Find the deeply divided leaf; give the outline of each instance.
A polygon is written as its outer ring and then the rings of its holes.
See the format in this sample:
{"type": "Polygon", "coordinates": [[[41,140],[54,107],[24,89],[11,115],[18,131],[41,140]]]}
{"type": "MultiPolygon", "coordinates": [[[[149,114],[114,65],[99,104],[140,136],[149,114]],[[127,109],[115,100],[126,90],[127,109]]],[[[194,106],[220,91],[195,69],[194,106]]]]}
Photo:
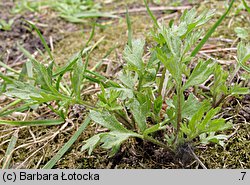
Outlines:
{"type": "Polygon", "coordinates": [[[196,66],[188,79],[183,88],[184,89],[186,89],[191,86],[198,85],[202,83],[207,80],[210,75],[212,74],[213,70],[213,64],[211,64],[211,60],[209,60],[205,62],[204,61],[200,61],[196,66]]]}
{"type": "Polygon", "coordinates": [[[127,129],[121,125],[121,123],[116,119],[114,115],[112,115],[109,113],[105,111],[101,112],[96,111],[92,110],[90,112],[90,118],[95,122],[106,128],[107,128],[112,131],[128,132],[127,131],[127,129]]]}

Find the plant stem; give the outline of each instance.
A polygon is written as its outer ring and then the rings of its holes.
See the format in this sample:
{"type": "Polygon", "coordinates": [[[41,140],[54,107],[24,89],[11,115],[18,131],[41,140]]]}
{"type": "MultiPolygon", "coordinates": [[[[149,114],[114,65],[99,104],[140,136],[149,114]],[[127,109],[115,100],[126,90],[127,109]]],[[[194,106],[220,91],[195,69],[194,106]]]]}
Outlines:
{"type": "Polygon", "coordinates": [[[60,83],[59,82],[59,87],[63,92],[67,94],[67,96],[70,96],[70,92],[60,83]]]}
{"type": "Polygon", "coordinates": [[[142,84],[143,79],[143,75],[140,75],[139,79],[138,90],[139,91],[140,91],[142,84]]]}
{"type": "Polygon", "coordinates": [[[43,168],[44,169],[51,169],[62,157],[69,149],[83,132],[85,129],[89,124],[91,120],[88,115],[85,120],[79,128],[69,140],[64,145],[50,160],[43,168]]]}
{"type": "MultiPolygon", "coordinates": [[[[159,86],[158,95],[160,96],[162,92],[163,85],[165,78],[165,76],[167,68],[165,66],[163,69],[161,78],[159,86]]],[[[163,96],[162,95],[162,97],[163,97],[163,96]]]]}
{"type": "Polygon", "coordinates": [[[126,115],[125,117],[120,113],[118,112],[120,111],[114,111],[114,112],[119,119],[120,117],[120,120],[124,125],[126,127],[129,129],[132,129],[133,127],[133,126],[130,121],[126,118],[126,115]]]}
{"type": "Polygon", "coordinates": [[[7,110],[11,107],[21,102],[23,100],[20,99],[18,99],[8,105],[4,107],[0,110],[0,113],[2,113],[6,110],[7,110]]]}
{"type": "Polygon", "coordinates": [[[176,121],[177,127],[176,132],[176,136],[174,140],[174,144],[175,143],[177,142],[180,129],[181,125],[182,117],[182,113],[181,100],[182,90],[181,85],[178,84],[177,91],[177,105],[176,114],[177,116],[176,121]]]}
{"type": "Polygon", "coordinates": [[[91,109],[92,109],[96,108],[94,104],[93,106],[92,104],[87,102],[80,99],[80,100],[73,99],[72,102],[72,104],[79,104],[91,109]]]}
{"type": "Polygon", "coordinates": [[[149,141],[165,149],[166,150],[172,152],[170,153],[174,153],[174,152],[170,147],[163,143],[147,135],[144,135],[143,138],[144,139],[149,141]]]}
{"type": "Polygon", "coordinates": [[[212,27],[206,34],[200,42],[195,48],[192,52],[191,55],[193,57],[197,56],[196,55],[200,50],[209,38],[214,32],[216,28],[220,25],[223,20],[227,15],[230,11],[231,7],[232,9],[233,4],[235,1],[236,0],[232,0],[230,3],[230,4],[227,10],[226,11],[212,27]]]}
{"type": "Polygon", "coordinates": [[[213,108],[214,108],[218,107],[227,96],[226,95],[222,95],[220,99],[216,102],[216,97],[214,103],[213,104],[213,108]]]}
{"type": "Polygon", "coordinates": [[[240,65],[237,65],[237,66],[233,72],[228,82],[228,86],[230,86],[234,78],[238,72],[240,68],[240,65]]]}

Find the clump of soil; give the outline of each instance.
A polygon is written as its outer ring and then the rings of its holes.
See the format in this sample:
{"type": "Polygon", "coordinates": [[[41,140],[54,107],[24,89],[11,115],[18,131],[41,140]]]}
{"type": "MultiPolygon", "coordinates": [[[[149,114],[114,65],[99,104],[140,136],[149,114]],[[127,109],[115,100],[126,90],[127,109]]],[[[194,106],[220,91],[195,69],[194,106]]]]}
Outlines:
{"type": "Polygon", "coordinates": [[[84,138],[92,137],[93,129],[88,128],[78,140],[73,147],[71,152],[66,155],[64,159],[60,160],[54,168],[64,168],[105,169],[166,169],[197,168],[201,168],[190,153],[189,148],[187,144],[180,146],[178,152],[175,154],[171,152],[165,150],[156,145],[146,141],[136,138],[130,139],[122,145],[119,151],[114,156],[110,157],[109,152],[100,148],[96,148],[93,152],[91,156],[89,156],[87,151],[80,152],[81,147],[84,143],[83,144],[84,138]]]}
{"type": "Polygon", "coordinates": [[[0,6],[1,11],[0,14],[0,18],[8,22],[11,19],[15,20],[11,27],[11,30],[9,31],[0,30],[0,58],[7,64],[11,66],[15,66],[15,63],[22,62],[23,58],[22,52],[18,48],[18,43],[22,46],[32,54],[33,54],[38,50],[45,50],[38,36],[25,21],[26,20],[33,22],[38,28],[41,32],[45,39],[47,43],[50,47],[57,42],[63,38],[64,38],[65,34],[69,32],[75,31],[79,28],[75,25],[70,23],[67,23],[61,19],[52,12],[48,10],[42,13],[33,12],[33,13],[29,12],[25,12],[20,14],[12,14],[11,10],[14,6],[14,2],[5,0],[0,6]]]}

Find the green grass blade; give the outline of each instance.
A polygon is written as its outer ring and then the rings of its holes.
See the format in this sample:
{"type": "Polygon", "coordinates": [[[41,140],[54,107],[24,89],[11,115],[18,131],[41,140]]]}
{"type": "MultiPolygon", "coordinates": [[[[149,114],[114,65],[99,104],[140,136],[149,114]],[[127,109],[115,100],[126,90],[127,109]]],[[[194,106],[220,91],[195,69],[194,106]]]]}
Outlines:
{"type": "Polygon", "coordinates": [[[88,70],[86,70],[86,73],[90,74],[101,79],[105,81],[106,80],[108,80],[106,77],[96,72],[88,70]]]}
{"type": "Polygon", "coordinates": [[[33,62],[34,60],[37,64],[38,63],[40,62],[36,60],[27,50],[18,43],[18,47],[23,54],[29,59],[33,62]]]}
{"type": "Polygon", "coordinates": [[[69,22],[76,23],[86,23],[86,20],[79,18],[77,18],[73,16],[67,15],[62,15],[62,14],[59,16],[69,22]]]}
{"type": "Polygon", "coordinates": [[[11,159],[13,151],[16,145],[16,143],[18,139],[18,130],[14,132],[9,143],[5,156],[2,169],[9,169],[9,166],[11,159]]]}
{"type": "Polygon", "coordinates": [[[34,25],[36,24],[34,24],[29,21],[24,20],[26,21],[24,22],[26,22],[35,30],[39,37],[42,43],[45,48],[45,49],[49,55],[50,58],[53,62],[54,60],[54,59],[50,50],[50,49],[41,33],[37,27],[34,25]]]}
{"type": "Polygon", "coordinates": [[[11,107],[21,102],[23,100],[20,99],[18,99],[14,101],[7,105],[1,109],[0,110],[0,114],[7,110],[11,107]]]}
{"type": "Polygon", "coordinates": [[[221,23],[225,18],[230,11],[232,7],[234,2],[236,1],[234,0],[232,0],[227,10],[226,11],[220,18],[212,27],[206,34],[202,40],[200,42],[195,48],[192,52],[191,55],[193,57],[197,54],[206,42],[214,32],[216,29],[221,23]]]}
{"type": "Polygon", "coordinates": [[[86,73],[90,74],[94,76],[94,78],[90,76],[86,75],[84,75],[85,78],[91,81],[97,83],[105,85],[103,86],[107,86],[107,85],[111,87],[120,87],[120,86],[117,82],[110,80],[103,76],[98,73],[92,71],[86,70],[86,73]]]}
{"type": "MultiPolygon", "coordinates": [[[[83,73],[85,73],[88,66],[90,53],[103,41],[105,37],[103,37],[99,39],[91,48],[89,52],[86,52],[85,64],[84,65],[83,73]]],[[[94,29],[93,29],[90,37],[87,43],[87,44],[93,39],[94,33],[94,29]]]]}
{"type": "Polygon", "coordinates": [[[65,96],[57,91],[57,90],[52,84],[53,79],[52,78],[52,74],[50,74],[49,70],[43,64],[38,61],[24,48],[20,45],[18,45],[20,49],[28,59],[30,59],[32,63],[35,70],[37,71],[38,75],[38,81],[37,81],[42,87],[44,89],[51,91],[53,94],[63,98],[67,98],[69,97],[65,96]]]}
{"type": "Polygon", "coordinates": [[[89,63],[89,59],[90,55],[91,54],[87,53],[85,59],[85,63],[83,67],[82,75],[85,74],[86,71],[89,63]]]}
{"type": "Polygon", "coordinates": [[[34,102],[31,102],[33,103],[28,103],[23,105],[23,106],[15,108],[11,110],[8,110],[4,112],[0,113],[0,117],[6,116],[14,112],[21,112],[25,111],[29,109],[31,105],[35,105],[38,103],[34,102]]]}
{"type": "Polygon", "coordinates": [[[1,66],[17,74],[19,74],[19,71],[17,71],[13,69],[4,63],[0,61],[0,66],[1,66]]]}
{"type": "Polygon", "coordinates": [[[77,57],[73,58],[72,60],[70,60],[68,64],[64,66],[60,69],[53,75],[54,77],[59,75],[63,76],[66,72],[72,69],[73,65],[77,62],[78,58],[79,57],[77,57]]]}
{"type": "Polygon", "coordinates": [[[53,167],[62,157],[69,149],[78,138],[80,135],[85,129],[89,124],[90,123],[90,119],[91,118],[87,117],[84,122],[75,133],[70,139],[57,153],[43,168],[44,169],[49,169],[53,168],[53,167]]]}
{"type": "Polygon", "coordinates": [[[35,59],[25,48],[20,45],[18,45],[19,48],[24,54],[28,59],[30,59],[34,67],[41,79],[40,80],[41,85],[46,85],[53,93],[53,88],[51,84],[52,82],[52,80],[48,72],[48,71],[45,66],[35,59]]]}
{"type": "Polygon", "coordinates": [[[103,81],[92,77],[87,75],[83,75],[83,77],[91,82],[101,84],[103,81]]]}
{"type": "Polygon", "coordinates": [[[154,23],[157,28],[159,28],[160,27],[155,17],[149,8],[148,3],[147,5],[147,0],[144,0],[144,3],[146,7],[147,11],[154,23]]]}
{"type": "Polygon", "coordinates": [[[58,92],[61,84],[61,81],[63,76],[64,75],[60,74],[57,79],[56,84],[56,89],[58,92]]]}
{"type": "Polygon", "coordinates": [[[114,46],[107,51],[105,55],[94,67],[89,70],[91,71],[95,71],[99,66],[100,68],[101,63],[102,65],[103,59],[105,59],[112,53],[115,48],[117,48],[117,45],[116,45],[114,46]]]}
{"type": "Polygon", "coordinates": [[[24,81],[25,78],[27,78],[31,81],[30,82],[34,81],[33,76],[33,69],[32,62],[29,60],[27,60],[26,63],[25,62],[20,73],[19,74],[18,81],[24,81]]]}
{"type": "Polygon", "coordinates": [[[95,28],[96,24],[93,24],[93,27],[89,38],[85,46],[85,48],[88,47],[89,44],[92,40],[94,36],[95,32],[95,28]]]}
{"type": "Polygon", "coordinates": [[[12,79],[0,72],[0,78],[1,78],[6,82],[12,84],[14,83],[14,80],[12,79]]]}
{"type": "Polygon", "coordinates": [[[132,34],[131,23],[128,11],[127,7],[126,9],[126,18],[128,30],[128,44],[131,49],[132,47],[132,34]]]}
{"type": "Polygon", "coordinates": [[[60,118],[61,119],[49,120],[40,120],[24,121],[14,121],[4,120],[0,120],[0,125],[4,125],[21,126],[43,126],[58,125],[64,123],[64,119],[60,118]]]}
{"type": "MultiPolygon", "coordinates": [[[[84,69],[84,65],[82,59],[82,55],[81,57],[80,53],[77,61],[74,66],[72,75],[71,80],[72,88],[74,93],[77,100],[80,100],[81,98],[81,84],[83,79],[84,69]]],[[[87,61],[86,62],[87,64],[87,61]]]]}
{"type": "Polygon", "coordinates": [[[105,38],[105,36],[104,36],[100,38],[91,48],[90,52],[87,54],[89,54],[102,42],[105,38]]]}
{"type": "Polygon", "coordinates": [[[242,62],[238,61],[239,65],[245,70],[250,73],[250,68],[243,64],[242,62]]]}
{"type": "Polygon", "coordinates": [[[61,68],[57,71],[55,72],[57,73],[53,74],[53,77],[60,75],[62,75],[68,71],[71,70],[73,65],[77,62],[79,55],[79,54],[83,55],[89,51],[90,49],[91,51],[92,46],[90,46],[81,51],[76,53],[77,54],[73,54],[75,55],[71,58],[70,59],[66,65],[61,68]]]}
{"type": "Polygon", "coordinates": [[[249,14],[250,12],[250,8],[247,4],[245,0],[242,0],[244,6],[248,12],[249,14]]]}

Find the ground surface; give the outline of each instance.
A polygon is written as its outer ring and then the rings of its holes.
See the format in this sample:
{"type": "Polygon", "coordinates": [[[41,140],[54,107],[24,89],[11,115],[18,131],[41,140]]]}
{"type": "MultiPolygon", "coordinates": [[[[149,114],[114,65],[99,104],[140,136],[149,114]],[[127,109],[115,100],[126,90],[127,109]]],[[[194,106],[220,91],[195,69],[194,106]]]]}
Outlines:
{"type": "MultiPolygon", "coordinates": [[[[8,0],[2,0],[0,6],[0,18],[6,20],[14,18],[13,30],[9,31],[4,31],[0,30],[0,61],[2,61],[10,66],[18,69],[26,61],[22,54],[18,49],[17,43],[23,46],[33,54],[39,56],[37,49],[43,50],[43,46],[35,33],[31,31],[23,19],[33,21],[39,28],[52,49],[55,60],[59,65],[65,63],[70,56],[79,51],[86,41],[91,31],[91,24],[92,20],[84,24],[75,24],[69,23],[57,17],[54,13],[49,10],[41,12],[26,12],[18,15],[9,13],[14,6],[12,1],[8,0]]],[[[112,158],[108,158],[108,152],[101,150],[97,150],[90,156],[85,152],[80,151],[83,141],[92,136],[94,132],[98,132],[98,127],[93,124],[83,132],[79,138],[66,154],[61,159],[54,168],[201,168],[198,162],[187,154],[182,154],[178,157],[169,155],[160,148],[149,143],[144,143],[138,140],[129,140],[126,144],[122,146],[120,152],[112,158]]],[[[130,10],[135,10],[131,15],[134,37],[140,37],[145,38],[149,46],[152,41],[149,34],[152,23],[145,11],[137,10],[144,7],[142,1],[113,1],[103,4],[103,11],[116,11],[121,18],[115,19],[107,19],[102,18],[97,20],[100,26],[97,29],[93,43],[103,37],[106,38],[94,51],[90,61],[90,67],[94,67],[97,62],[103,60],[102,65],[96,70],[108,76],[115,76],[119,70],[123,63],[122,56],[122,52],[127,40],[127,34],[126,21],[123,13],[127,4],[130,10]],[[117,48],[105,59],[102,58],[113,45],[117,48]],[[112,62],[111,69],[107,70],[107,64],[112,62]]],[[[11,137],[14,133],[18,134],[17,147],[13,153],[11,164],[11,168],[42,168],[69,139],[77,129],[87,113],[85,108],[83,109],[79,108],[72,108],[71,117],[78,117],[80,115],[81,119],[74,119],[74,124],[69,126],[61,132],[54,135],[60,128],[60,126],[40,127],[20,127],[0,126],[0,162],[1,166],[11,137]]],[[[224,148],[216,145],[200,146],[194,148],[195,153],[206,166],[208,168],[250,168],[250,95],[229,99],[224,103],[222,114],[224,118],[226,118],[234,123],[233,129],[229,131],[231,135],[224,148]]],[[[234,50],[221,52],[218,48],[232,48],[236,47],[236,35],[234,31],[234,27],[241,26],[250,29],[250,18],[246,11],[242,10],[241,13],[237,13],[238,5],[235,5],[234,9],[210,40],[204,47],[204,50],[215,50],[213,51],[208,51],[206,56],[200,54],[201,57],[206,59],[207,55],[215,58],[227,68],[235,64],[234,56],[236,55],[234,50]]],[[[221,1],[188,1],[184,1],[179,4],[166,2],[160,6],[174,6],[178,9],[181,6],[196,6],[200,12],[205,8],[216,8],[217,12],[211,24],[221,15],[224,10],[224,3],[221,1]]],[[[16,114],[7,119],[19,120],[25,118],[31,119],[53,117],[53,114],[47,110],[46,106],[42,106],[35,110],[23,113],[16,114]]],[[[158,11],[154,12],[157,18],[164,18],[167,23],[171,18],[178,19],[183,9],[178,10],[166,11],[158,11]]],[[[0,103],[0,108],[2,108],[14,100],[1,96],[0,103]]],[[[94,101],[95,94],[89,94],[91,101],[94,101]]],[[[159,5],[151,3],[150,7],[156,7],[159,5]]],[[[249,79],[247,83],[249,86],[249,79]]]]}

